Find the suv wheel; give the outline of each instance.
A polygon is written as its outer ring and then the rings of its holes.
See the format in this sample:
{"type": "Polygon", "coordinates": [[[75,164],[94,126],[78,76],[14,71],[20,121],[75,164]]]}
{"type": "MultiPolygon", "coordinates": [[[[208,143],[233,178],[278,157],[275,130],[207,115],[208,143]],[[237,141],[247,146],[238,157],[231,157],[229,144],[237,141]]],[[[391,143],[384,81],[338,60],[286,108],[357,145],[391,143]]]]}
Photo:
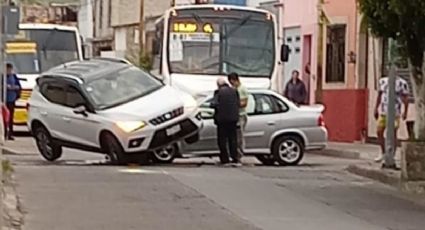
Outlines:
{"type": "Polygon", "coordinates": [[[126,154],[123,148],[119,142],[113,135],[108,133],[103,136],[103,141],[108,161],[112,164],[117,164],[115,165],[127,163],[126,162],[126,154]]]}
{"type": "Polygon", "coordinates": [[[271,166],[275,165],[276,160],[275,160],[273,155],[269,154],[270,155],[257,155],[256,157],[262,164],[267,166],[271,166]]]}
{"type": "Polygon", "coordinates": [[[159,163],[168,164],[172,163],[175,158],[176,157],[178,152],[178,148],[177,145],[173,144],[162,149],[156,150],[152,153],[152,155],[154,162],[159,163]]]}
{"type": "Polygon", "coordinates": [[[51,162],[55,161],[61,157],[62,155],[62,147],[53,141],[50,134],[47,130],[47,129],[42,126],[40,126],[34,129],[34,136],[36,141],[37,147],[40,153],[47,161],[51,161],[51,162]]]}
{"type": "Polygon", "coordinates": [[[304,151],[304,147],[301,140],[298,137],[294,136],[282,136],[284,137],[279,137],[274,143],[272,151],[274,157],[279,164],[280,165],[286,165],[293,166],[298,165],[301,160],[303,159],[304,151]]]}

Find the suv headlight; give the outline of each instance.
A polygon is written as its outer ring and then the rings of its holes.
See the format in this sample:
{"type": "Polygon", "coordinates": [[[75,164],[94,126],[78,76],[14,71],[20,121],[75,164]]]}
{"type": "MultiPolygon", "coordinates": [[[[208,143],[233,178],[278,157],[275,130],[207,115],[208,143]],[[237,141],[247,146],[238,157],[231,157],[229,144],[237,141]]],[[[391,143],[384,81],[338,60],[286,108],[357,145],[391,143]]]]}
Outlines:
{"type": "Polygon", "coordinates": [[[139,130],[143,128],[147,125],[145,122],[141,121],[119,121],[121,122],[116,122],[116,124],[119,128],[125,132],[129,133],[134,131],[139,130]]]}

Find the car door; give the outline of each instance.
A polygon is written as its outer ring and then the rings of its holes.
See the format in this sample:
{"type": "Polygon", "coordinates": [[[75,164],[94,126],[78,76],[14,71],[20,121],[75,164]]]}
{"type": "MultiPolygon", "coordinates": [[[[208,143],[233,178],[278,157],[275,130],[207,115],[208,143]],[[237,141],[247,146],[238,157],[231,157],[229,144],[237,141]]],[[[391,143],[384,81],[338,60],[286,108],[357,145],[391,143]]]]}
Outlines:
{"type": "Polygon", "coordinates": [[[210,97],[200,104],[200,109],[201,115],[203,119],[203,127],[200,132],[200,137],[199,141],[195,143],[190,145],[183,143],[186,153],[201,154],[199,155],[206,154],[211,154],[218,153],[217,139],[216,126],[213,119],[214,113],[214,109],[210,108],[210,105],[213,99],[214,98],[210,97]]]}
{"type": "Polygon", "coordinates": [[[280,110],[277,105],[273,96],[268,94],[262,93],[254,93],[253,98],[254,104],[250,105],[254,108],[249,108],[248,115],[248,121],[244,136],[246,144],[245,151],[249,153],[265,153],[269,152],[269,145],[271,136],[276,128],[279,126],[281,118],[281,114],[280,110]]]}
{"type": "Polygon", "coordinates": [[[44,82],[40,85],[40,92],[44,98],[49,102],[45,103],[41,103],[36,105],[41,117],[43,124],[47,127],[50,134],[55,138],[60,139],[65,139],[67,135],[63,133],[64,130],[62,116],[63,118],[66,101],[65,85],[63,81],[61,81],[60,77],[56,77],[44,82]]]}
{"type": "Polygon", "coordinates": [[[66,135],[68,141],[86,146],[94,147],[98,147],[98,143],[100,128],[100,122],[95,113],[91,113],[88,108],[90,107],[88,101],[82,93],[78,86],[74,84],[68,83],[65,88],[66,96],[66,102],[64,111],[62,115],[63,124],[62,128],[66,129],[63,131],[66,135]],[[88,111],[85,115],[81,114],[76,114],[73,110],[80,106],[85,106],[88,111]]]}

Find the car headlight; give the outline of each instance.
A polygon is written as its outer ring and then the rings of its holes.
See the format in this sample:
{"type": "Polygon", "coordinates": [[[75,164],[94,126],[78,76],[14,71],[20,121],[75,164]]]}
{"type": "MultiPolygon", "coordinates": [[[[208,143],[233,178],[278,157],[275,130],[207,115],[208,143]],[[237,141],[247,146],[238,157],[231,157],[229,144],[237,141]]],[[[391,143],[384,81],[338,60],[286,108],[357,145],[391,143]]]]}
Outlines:
{"type": "Polygon", "coordinates": [[[147,125],[145,122],[141,121],[123,121],[119,122],[116,122],[116,124],[119,128],[125,132],[129,133],[134,131],[139,130],[143,128],[147,125]]]}

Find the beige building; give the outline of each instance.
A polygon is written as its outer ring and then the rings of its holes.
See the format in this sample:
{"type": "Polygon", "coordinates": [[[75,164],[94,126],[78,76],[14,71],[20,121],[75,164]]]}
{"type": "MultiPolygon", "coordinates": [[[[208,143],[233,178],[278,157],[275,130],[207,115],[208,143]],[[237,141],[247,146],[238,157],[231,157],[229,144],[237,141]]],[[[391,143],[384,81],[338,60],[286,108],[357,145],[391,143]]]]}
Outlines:
{"type": "Polygon", "coordinates": [[[93,43],[93,52],[94,56],[99,56],[106,52],[111,52],[113,49],[113,30],[111,26],[112,0],[93,0],[94,10],[94,28],[93,32],[94,36],[92,43],[93,43]]]}
{"type": "MultiPolygon", "coordinates": [[[[140,51],[139,40],[140,33],[139,32],[140,10],[140,1],[136,0],[111,0],[112,6],[111,25],[113,29],[114,47],[115,56],[126,58],[135,64],[139,64],[139,55],[140,51]]],[[[143,35],[144,45],[147,52],[151,50],[153,39],[155,35],[155,22],[171,5],[172,0],[157,0],[153,1],[145,0],[144,5],[145,31],[143,35]]]]}

